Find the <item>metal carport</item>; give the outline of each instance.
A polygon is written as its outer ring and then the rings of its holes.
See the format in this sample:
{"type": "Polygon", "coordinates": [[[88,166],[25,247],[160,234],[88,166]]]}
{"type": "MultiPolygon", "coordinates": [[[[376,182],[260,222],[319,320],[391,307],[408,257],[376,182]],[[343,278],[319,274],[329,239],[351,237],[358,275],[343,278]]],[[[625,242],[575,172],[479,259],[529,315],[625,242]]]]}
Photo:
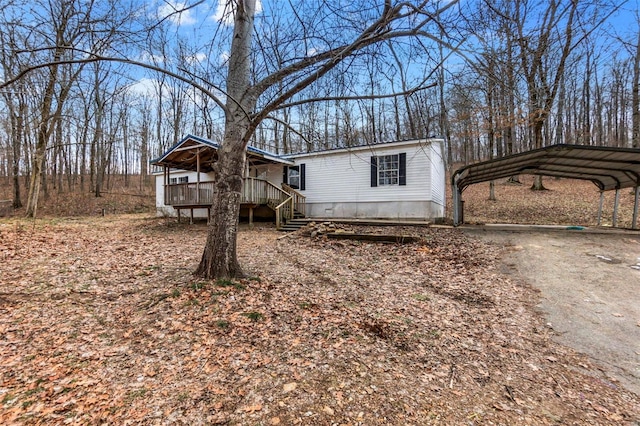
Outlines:
{"type": "Polygon", "coordinates": [[[452,174],[453,216],[454,226],[460,225],[463,221],[463,210],[462,193],[469,185],[508,177],[520,174],[530,174],[588,180],[594,183],[601,191],[598,219],[600,223],[604,191],[616,190],[613,223],[616,227],[619,190],[626,188],[635,188],[635,198],[632,223],[632,228],[636,229],[638,212],[640,180],[640,149],[559,144],[466,166],[459,169],[452,174]]]}

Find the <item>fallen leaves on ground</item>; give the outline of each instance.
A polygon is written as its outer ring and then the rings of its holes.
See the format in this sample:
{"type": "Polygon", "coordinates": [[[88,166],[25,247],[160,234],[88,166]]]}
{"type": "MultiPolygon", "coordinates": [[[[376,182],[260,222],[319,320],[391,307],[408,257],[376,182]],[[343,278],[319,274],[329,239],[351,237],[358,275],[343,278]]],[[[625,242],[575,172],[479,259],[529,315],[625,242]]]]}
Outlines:
{"type": "MultiPolygon", "coordinates": [[[[248,279],[205,281],[193,276],[206,236],[205,225],[176,225],[174,220],[135,216],[0,222],[0,424],[311,424],[315,425],[434,424],[625,424],[640,420],[639,397],[589,373],[597,369],[584,358],[553,342],[548,328],[534,310],[536,291],[501,274],[492,248],[451,229],[386,227],[383,232],[421,236],[419,244],[385,244],[295,237],[278,240],[279,234],[268,227],[239,233],[239,255],[248,279]]],[[[352,227],[356,232],[380,232],[374,228],[352,227]]]]}
{"type": "MultiPolygon", "coordinates": [[[[498,180],[495,184],[495,201],[489,200],[489,182],[469,186],[464,192],[462,197],[465,202],[465,222],[470,223],[511,223],[597,226],[600,201],[600,191],[592,182],[568,179],[544,178],[543,183],[547,190],[543,191],[534,191],[530,189],[533,182],[533,175],[520,175],[521,184],[511,184],[504,180],[498,180]]],[[[634,190],[627,188],[620,191],[617,223],[617,227],[631,227],[634,201],[634,190]]],[[[602,225],[611,226],[613,221],[615,191],[606,191],[603,202],[602,225]]],[[[451,199],[450,188],[448,184],[448,203],[451,199]]],[[[447,211],[452,212],[450,206],[447,211]]]]}

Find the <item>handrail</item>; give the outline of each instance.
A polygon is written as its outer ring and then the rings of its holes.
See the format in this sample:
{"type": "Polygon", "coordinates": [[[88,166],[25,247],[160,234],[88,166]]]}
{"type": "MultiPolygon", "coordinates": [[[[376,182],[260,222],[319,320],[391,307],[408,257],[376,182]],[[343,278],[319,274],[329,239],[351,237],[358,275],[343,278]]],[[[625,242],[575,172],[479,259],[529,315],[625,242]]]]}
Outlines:
{"type": "Polygon", "coordinates": [[[274,190],[278,193],[283,194],[281,195],[286,195],[287,197],[291,195],[288,192],[281,188],[277,186],[271,182],[267,180],[264,181],[266,182],[268,187],[272,188],[274,190]]]}
{"type": "Polygon", "coordinates": [[[306,197],[295,189],[289,185],[283,182],[282,186],[283,190],[294,198],[293,203],[294,209],[301,213],[304,216],[306,216],[306,197]]]}
{"type": "Polygon", "coordinates": [[[281,227],[282,223],[288,219],[293,219],[293,197],[291,196],[285,200],[275,207],[276,224],[276,228],[278,231],[281,227]],[[290,203],[290,207],[288,210],[289,215],[284,207],[284,206],[290,203]]]}

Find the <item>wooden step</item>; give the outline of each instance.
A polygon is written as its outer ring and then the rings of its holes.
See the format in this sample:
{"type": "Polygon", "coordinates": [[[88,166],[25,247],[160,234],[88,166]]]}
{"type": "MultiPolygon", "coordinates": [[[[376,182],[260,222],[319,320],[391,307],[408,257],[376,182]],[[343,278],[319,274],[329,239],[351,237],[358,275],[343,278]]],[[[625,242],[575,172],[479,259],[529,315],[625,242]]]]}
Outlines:
{"type": "Polygon", "coordinates": [[[305,226],[309,221],[308,219],[291,219],[282,227],[279,230],[283,232],[291,232],[296,231],[305,226]]]}

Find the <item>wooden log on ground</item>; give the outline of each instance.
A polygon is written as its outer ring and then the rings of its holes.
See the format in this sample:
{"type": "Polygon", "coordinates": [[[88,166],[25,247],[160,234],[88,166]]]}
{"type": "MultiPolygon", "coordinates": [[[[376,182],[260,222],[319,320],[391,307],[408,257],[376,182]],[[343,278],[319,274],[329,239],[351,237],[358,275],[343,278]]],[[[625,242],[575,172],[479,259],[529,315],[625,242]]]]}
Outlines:
{"type": "Polygon", "coordinates": [[[380,234],[361,234],[342,232],[338,232],[334,233],[328,233],[324,235],[331,239],[344,239],[366,241],[390,243],[412,243],[420,241],[420,237],[413,236],[380,234]]]}

